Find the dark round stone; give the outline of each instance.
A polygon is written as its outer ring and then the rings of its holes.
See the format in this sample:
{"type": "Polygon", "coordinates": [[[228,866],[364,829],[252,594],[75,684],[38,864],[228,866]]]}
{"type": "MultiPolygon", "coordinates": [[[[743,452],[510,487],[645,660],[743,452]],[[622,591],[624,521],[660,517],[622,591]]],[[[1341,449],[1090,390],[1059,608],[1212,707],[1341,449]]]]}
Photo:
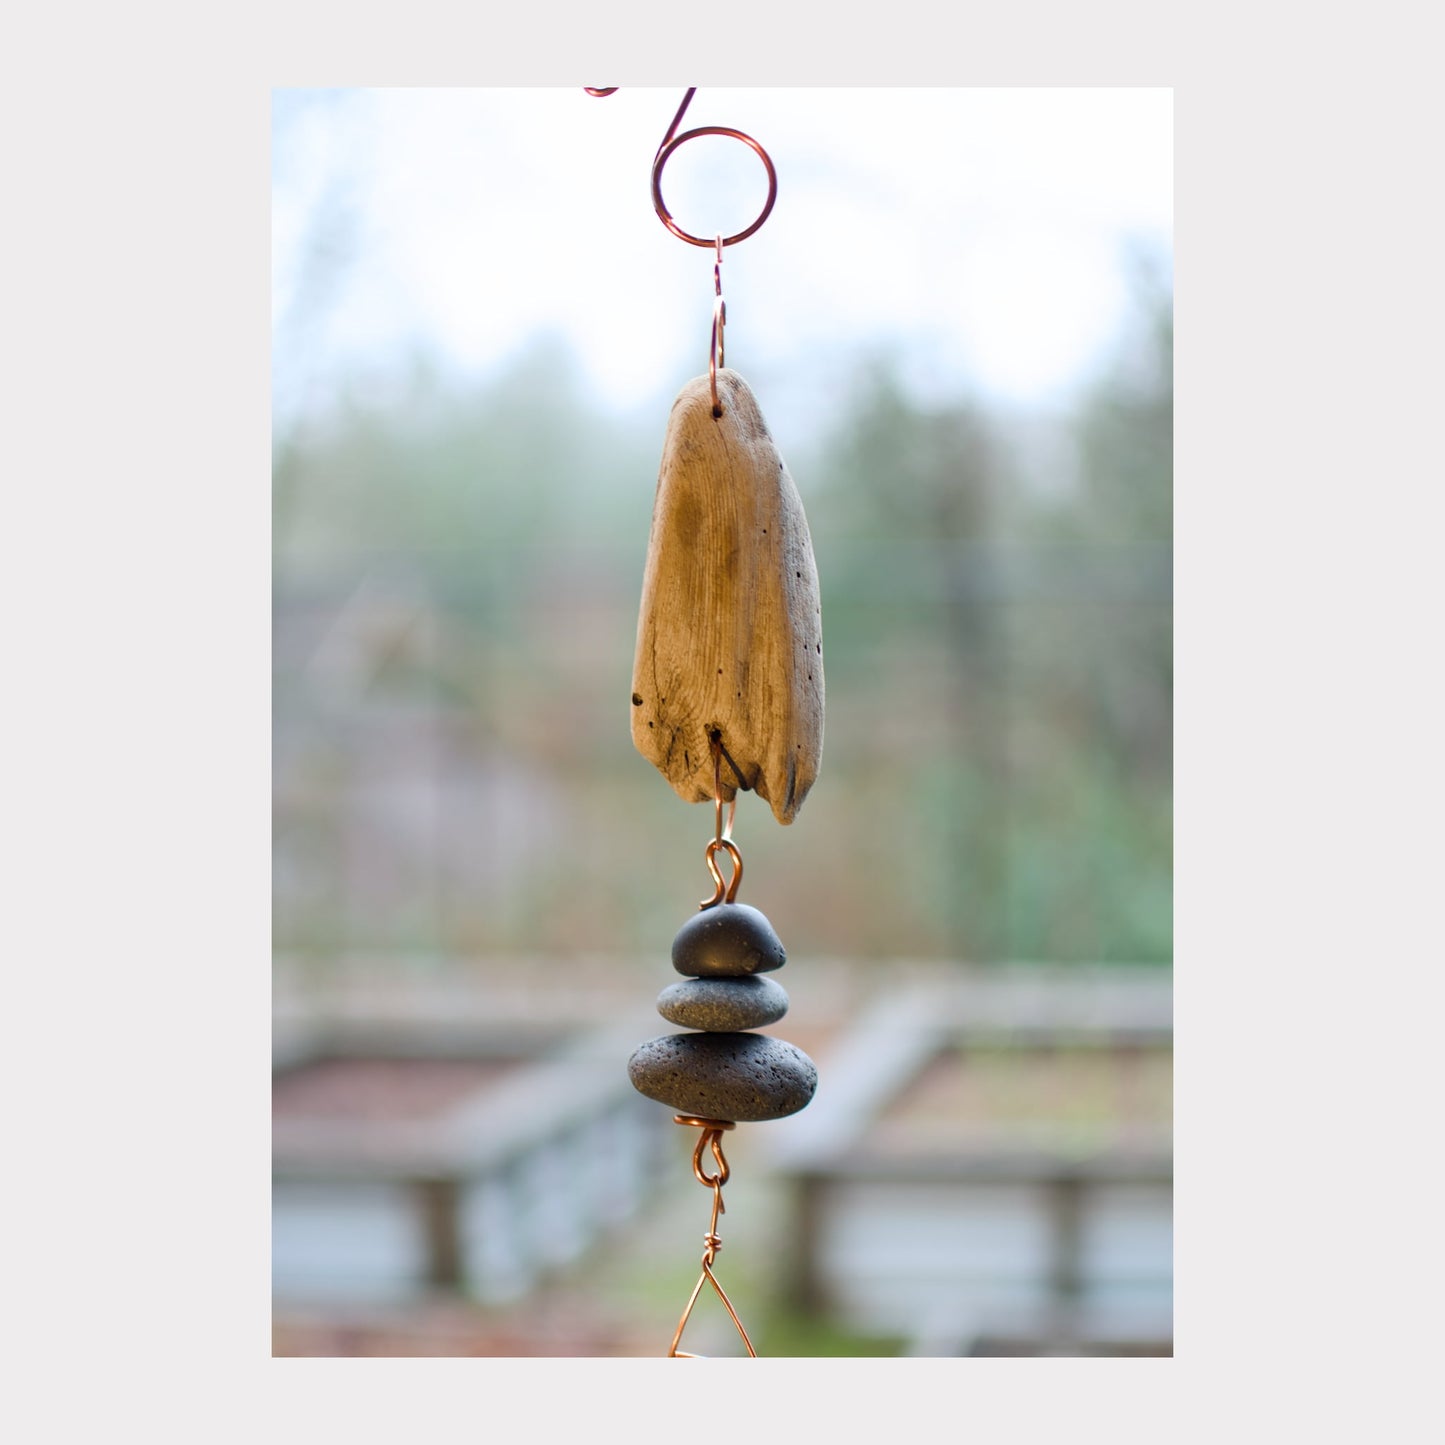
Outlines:
{"type": "Polygon", "coordinates": [[[687,1028],[715,1032],[742,1031],[761,1027],[779,1020],[786,1014],[789,1002],[787,992],[773,979],[760,976],[734,978],[690,978],[676,982],[663,989],[657,1000],[657,1010],[666,1020],[687,1028]]]}
{"type": "Polygon", "coordinates": [[[628,1074],[637,1091],[686,1115],[738,1122],[754,1122],[786,1117],[806,1107],[816,1091],[817,1071],[813,1061],[793,1044],[767,1035],[745,1032],[698,1032],[662,1036],[641,1044],[628,1061],[628,1074]]]}
{"type": "Polygon", "coordinates": [[[786,963],[786,954],[782,944],[765,915],[749,905],[720,903],[696,913],[679,931],[672,944],[672,963],[677,972],[691,977],[734,978],[777,970],[786,963]]]}

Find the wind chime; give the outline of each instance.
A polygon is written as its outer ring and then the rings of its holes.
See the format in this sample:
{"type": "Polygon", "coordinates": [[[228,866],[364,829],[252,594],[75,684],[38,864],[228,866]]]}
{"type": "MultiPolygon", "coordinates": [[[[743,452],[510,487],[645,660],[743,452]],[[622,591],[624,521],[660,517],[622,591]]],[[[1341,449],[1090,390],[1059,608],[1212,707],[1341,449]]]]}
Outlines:
{"type": "MultiPolygon", "coordinates": [[[[677,1346],[705,1283],[715,1289],[751,1357],[757,1353],[712,1267],[722,1243],[717,1231],[729,1169],[721,1139],[739,1123],[785,1118],[808,1105],[817,1087],[817,1067],[796,1045],[753,1031],[779,1021],[788,1010],[788,994],[771,976],[787,961],[783,944],[762,912],[737,900],[744,864],[732,831],[738,791],[755,791],[782,825],[792,823],[818,774],[823,738],[824,686],[818,577],[802,502],[746,380],[724,364],[723,249],[750,237],[766,222],[777,196],[773,161],[754,139],[730,127],[708,126],[676,133],[697,88],[689,88],[653,160],[653,206],[666,228],[685,243],[714,250],[714,302],[707,374],[686,383],[673,405],[664,441],[644,575],[631,694],[631,732],[634,743],[684,801],[714,803],[714,830],[703,855],[715,889],[672,941],[672,965],[683,978],[662,990],[656,1007],[664,1019],[685,1029],[644,1042],[628,1059],[629,1078],[640,1093],[675,1110],[675,1123],[700,1131],[692,1157],[694,1177],[714,1192],[701,1272],[669,1346],[668,1357],[696,1358],[677,1346]],[[705,239],[682,230],[666,208],[661,191],[662,169],[680,146],[705,134],[732,137],[752,147],[768,171],[768,198],[755,222],[733,235],[705,239]],[[730,876],[724,881],[718,855],[726,855],[730,876]]],[[[614,88],[586,88],[590,96],[610,96],[614,88]]]]}

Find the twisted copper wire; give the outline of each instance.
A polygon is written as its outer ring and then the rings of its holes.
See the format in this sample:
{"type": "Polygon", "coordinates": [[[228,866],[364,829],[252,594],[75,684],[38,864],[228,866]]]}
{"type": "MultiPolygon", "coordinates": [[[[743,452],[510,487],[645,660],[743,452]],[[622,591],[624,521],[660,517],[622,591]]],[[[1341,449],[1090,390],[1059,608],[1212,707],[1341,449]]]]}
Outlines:
{"type": "Polygon", "coordinates": [[[699,1358],[689,1352],[679,1351],[677,1347],[704,1283],[711,1283],[743,1341],[750,1357],[757,1357],[749,1337],[724,1289],[710,1268],[723,1244],[717,1230],[718,1216],[725,1211],[721,1189],[731,1173],[721,1146],[722,1133],[735,1127],[734,1122],[681,1115],[675,1115],[674,1122],[702,1130],[693,1154],[694,1177],[714,1190],[710,1222],[704,1241],[701,1272],[683,1312],[668,1351],[668,1358],[699,1358]],[[703,1151],[709,1147],[717,1164],[717,1174],[708,1174],[702,1162],[703,1151]]]}

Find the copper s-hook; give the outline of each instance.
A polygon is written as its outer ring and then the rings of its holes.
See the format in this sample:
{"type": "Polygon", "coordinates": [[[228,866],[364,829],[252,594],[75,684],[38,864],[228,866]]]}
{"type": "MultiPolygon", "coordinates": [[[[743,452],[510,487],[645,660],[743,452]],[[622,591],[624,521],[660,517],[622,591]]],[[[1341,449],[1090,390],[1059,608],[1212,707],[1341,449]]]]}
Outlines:
{"type": "Polygon", "coordinates": [[[715,883],[714,896],[699,903],[700,910],[705,910],[725,901],[732,904],[736,899],[743,872],[741,853],[736,844],[729,838],[710,840],[705,851],[705,863],[715,883]],[[734,870],[726,887],[716,861],[716,854],[720,851],[728,852],[734,870]]]}
{"type": "MultiPolygon", "coordinates": [[[[755,233],[765,223],[777,198],[777,175],[770,156],[755,139],[732,127],[710,126],[695,128],[678,135],[677,129],[697,89],[692,87],[688,89],[658,149],[653,162],[651,184],[654,208],[667,229],[681,240],[700,247],[717,246],[720,254],[721,247],[735,244],[755,233]],[[768,178],[768,196],[762,211],[750,226],[728,237],[707,238],[695,236],[681,229],[672,216],[663,199],[661,187],[662,172],[668,160],[685,142],[706,135],[719,135],[739,140],[750,147],[763,162],[768,178]]],[[[593,97],[604,97],[615,92],[619,87],[583,89],[593,97]]]]}

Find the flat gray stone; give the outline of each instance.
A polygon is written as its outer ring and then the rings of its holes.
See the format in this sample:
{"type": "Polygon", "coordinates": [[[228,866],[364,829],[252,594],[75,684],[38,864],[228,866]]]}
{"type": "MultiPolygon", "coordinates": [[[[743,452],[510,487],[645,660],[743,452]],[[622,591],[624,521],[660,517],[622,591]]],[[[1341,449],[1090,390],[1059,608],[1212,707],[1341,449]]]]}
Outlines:
{"type": "Polygon", "coordinates": [[[761,976],[735,978],[691,978],[674,983],[662,990],[657,1001],[658,1012],[667,1020],[687,1028],[713,1032],[742,1031],[761,1027],[779,1020],[787,1013],[789,1001],[786,991],[773,979],[761,976]]]}
{"type": "Polygon", "coordinates": [[[720,903],[696,913],[678,932],[673,941],[671,953],[674,968],[681,974],[694,977],[741,977],[776,970],[786,963],[786,951],[766,916],[751,905],[720,903]]]}
{"type": "Polygon", "coordinates": [[[695,1032],[660,1036],[637,1047],[628,1062],[628,1074],[637,1091],[683,1114],[736,1122],[753,1122],[787,1117],[810,1103],[817,1086],[817,1067],[807,1055],[790,1043],[767,1035],[745,1032],[695,1032]]]}

